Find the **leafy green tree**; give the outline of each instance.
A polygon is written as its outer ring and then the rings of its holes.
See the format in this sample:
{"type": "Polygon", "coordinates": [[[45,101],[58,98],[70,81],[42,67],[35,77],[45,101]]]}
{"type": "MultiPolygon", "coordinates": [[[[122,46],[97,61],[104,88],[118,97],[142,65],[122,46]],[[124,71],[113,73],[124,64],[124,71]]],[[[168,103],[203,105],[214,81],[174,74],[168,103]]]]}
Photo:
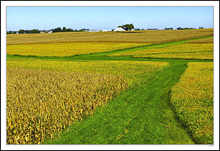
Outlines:
{"type": "Polygon", "coordinates": [[[55,32],[62,32],[62,30],[59,26],[58,28],[56,28],[52,31],[55,32]]]}
{"type": "Polygon", "coordinates": [[[134,28],[133,24],[127,24],[120,26],[125,30],[129,30],[134,29],[134,28]]]}
{"type": "Polygon", "coordinates": [[[17,32],[20,34],[24,34],[25,33],[24,29],[21,29],[17,32]]]}
{"type": "Polygon", "coordinates": [[[63,27],[62,32],[67,32],[67,31],[66,27],[63,27]]]}
{"type": "Polygon", "coordinates": [[[74,30],[70,28],[69,28],[65,30],[67,31],[65,32],[72,32],[74,30]]]}
{"type": "Polygon", "coordinates": [[[7,34],[14,34],[14,32],[12,31],[7,31],[7,34]]]}
{"type": "Polygon", "coordinates": [[[37,29],[34,29],[29,32],[31,33],[39,33],[41,32],[37,29]]]}

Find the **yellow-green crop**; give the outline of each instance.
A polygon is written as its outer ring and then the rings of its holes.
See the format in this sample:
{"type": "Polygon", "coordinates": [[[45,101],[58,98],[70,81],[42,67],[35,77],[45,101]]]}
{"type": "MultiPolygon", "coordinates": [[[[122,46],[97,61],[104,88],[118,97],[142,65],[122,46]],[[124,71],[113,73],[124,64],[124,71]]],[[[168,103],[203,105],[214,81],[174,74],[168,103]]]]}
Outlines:
{"type": "Polygon", "coordinates": [[[192,40],[185,43],[195,44],[199,44],[212,43],[213,45],[213,37],[209,38],[205,38],[196,40],[192,40]]]}
{"type": "Polygon", "coordinates": [[[110,51],[127,48],[140,46],[143,45],[147,45],[143,43],[113,43],[105,42],[107,43],[95,42],[91,42],[84,43],[80,42],[82,43],[51,43],[31,44],[25,44],[11,45],[7,45],[7,54],[15,55],[34,56],[70,56],[82,54],[86,54],[104,52],[110,51]]]}
{"type": "Polygon", "coordinates": [[[128,78],[129,82],[129,84],[139,84],[146,80],[146,77],[150,75],[156,71],[162,69],[170,63],[165,62],[141,61],[76,61],[58,60],[44,59],[16,58],[8,58],[7,61],[7,66],[10,67],[28,68],[33,69],[42,69],[63,72],[61,71],[66,71],[74,73],[98,73],[105,74],[118,75],[122,75],[128,78]]]}
{"type": "Polygon", "coordinates": [[[161,48],[138,51],[122,53],[113,54],[109,56],[131,56],[129,55],[136,57],[155,58],[162,58],[185,59],[213,59],[213,44],[181,44],[183,45],[179,45],[161,48]]]}
{"type": "Polygon", "coordinates": [[[127,81],[123,76],[117,76],[94,74],[79,74],[67,72],[59,72],[53,71],[18,68],[12,68],[8,67],[7,70],[7,144],[38,144],[44,141],[45,136],[53,138],[54,134],[58,132],[63,128],[70,125],[76,120],[81,120],[83,115],[92,114],[96,107],[103,105],[113,97],[122,91],[128,88],[127,81]]]}
{"type": "Polygon", "coordinates": [[[213,62],[194,62],[192,63],[188,63],[188,67],[185,72],[181,77],[180,81],[172,88],[171,95],[171,103],[180,119],[185,125],[192,135],[196,142],[203,144],[213,144],[213,62]]]}

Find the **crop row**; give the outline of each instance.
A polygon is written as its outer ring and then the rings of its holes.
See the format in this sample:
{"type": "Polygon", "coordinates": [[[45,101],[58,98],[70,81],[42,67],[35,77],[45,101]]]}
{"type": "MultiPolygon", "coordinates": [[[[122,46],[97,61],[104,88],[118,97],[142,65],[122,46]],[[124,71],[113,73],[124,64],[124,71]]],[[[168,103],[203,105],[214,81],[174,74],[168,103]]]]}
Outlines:
{"type": "Polygon", "coordinates": [[[51,43],[31,44],[26,44],[12,45],[8,45],[7,48],[7,54],[15,55],[34,56],[62,56],[60,57],[67,56],[71,56],[75,55],[84,54],[97,53],[110,51],[127,48],[135,47],[143,45],[147,45],[146,44],[140,43],[110,43],[108,42],[104,43],[92,42],[94,43],[89,42],[85,43],[80,42],[78,43],[74,42],[76,43],[51,43]]]}
{"type": "Polygon", "coordinates": [[[213,59],[213,44],[181,44],[183,45],[179,45],[173,46],[160,48],[156,49],[153,49],[138,51],[124,53],[120,53],[109,55],[110,56],[131,56],[136,57],[155,58],[165,58],[190,59],[213,59]]]}
{"type": "Polygon", "coordinates": [[[195,141],[200,144],[213,144],[213,62],[201,62],[199,63],[195,62],[192,63],[188,63],[188,67],[185,72],[181,77],[180,81],[172,88],[171,95],[171,103],[179,118],[184,124],[184,125],[190,132],[195,141]]]}
{"type": "Polygon", "coordinates": [[[47,70],[58,71],[63,72],[63,71],[75,73],[95,73],[116,75],[122,75],[129,79],[128,80],[129,85],[140,84],[147,81],[147,77],[157,71],[162,69],[170,63],[165,62],[141,61],[76,61],[58,60],[42,59],[20,58],[8,58],[7,61],[7,67],[29,68],[32,69],[42,69],[47,70]]]}
{"type": "Polygon", "coordinates": [[[127,89],[128,87],[126,79],[121,76],[114,76],[95,74],[77,74],[66,72],[61,72],[19,68],[12,68],[8,67],[7,72],[7,144],[37,144],[43,142],[45,137],[53,138],[54,134],[73,123],[77,120],[81,120],[83,115],[92,114],[96,107],[104,105],[113,97],[120,93],[123,90],[127,89]]]}
{"type": "Polygon", "coordinates": [[[209,38],[207,38],[195,40],[192,40],[185,43],[194,44],[199,44],[212,43],[213,45],[213,37],[209,38]]]}

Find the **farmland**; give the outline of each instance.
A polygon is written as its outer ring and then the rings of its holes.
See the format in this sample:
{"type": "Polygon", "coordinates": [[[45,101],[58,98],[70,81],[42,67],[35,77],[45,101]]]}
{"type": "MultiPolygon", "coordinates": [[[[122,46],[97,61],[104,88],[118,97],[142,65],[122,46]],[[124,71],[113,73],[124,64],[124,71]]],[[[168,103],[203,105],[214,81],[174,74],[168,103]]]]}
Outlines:
{"type": "Polygon", "coordinates": [[[204,37],[212,36],[213,34],[213,29],[204,29],[200,30],[186,30],[178,31],[174,30],[168,31],[164,30],[158,31],[145,31],[123,32],[102,32],[94,33],[82,32],[64,33],[42,34],[26,34],[22,35],[18,34],[14,35],[7,35],[7,44],[10,45],[18,44],[37,43],[62,43],[83,42],[106,42],[127,43],[163,43],[177,41],[190,39],[204,37]]]}
{"type": "Polygon", "coordinates": [[[87,42],[88,43],[56,43],[36,44],[26,44],[20,45],[22,44],[16,45],[8,45],[7,48],[7,53],[9,54],[16,55],[35,56],[62,56],[60,57],[66,56],[70,56],[83,54],[96,53],[110,51],[127,48],[141,46],[141,45],[145,45],[147,44],[137,43],[99,43],[95,42],[91,43],[87,42]]]}
{"type": "Polygon", "coordinates": [[[61,72],[45,71],[30,69],[8,68],[8,80],[7,89],[9,93],[8,96],[7,112],[8,110],[7,119],[8,123],[7,124],[8,143],[23,144],[38,143],[43,142],[44,136],[49,134],[52,139],[54,133],[60,131],[63,127],[68,126],[77,119],[81,120],[83,114],[87,115],[92,113],[95,108],[104,104],[121,91],[127,88],[126,80],[119,76],[80,74],[76,74],[61,72]]]}
{"type": "Polygon", "coordinates": [[[198,44],[205,44],[205,43],[209,44],[213,44],[213,37],[209,37],[211,38],[206,38],[195,40],[189,41],[185,43],[198,44]]]}
{"type": "Polygon", "coordinates": [[[173,105],[179,116],[191,133],[195,140],[202,143],[212,143],[213,139],[213,63],[192,62],[187,64],[189,66],[185,72],[180,79],[180,81],[172,88],[171,95],[171,104],[173,105]]]}
{"type": "MultiPolygon", "coordinates": [[[[166,58],[185,59],[213,59],[213,44],[207,43],[209,44],[200,44],[198,43],[194,44],[190,44],[186,43],[188,44],[183,44],[172,46],[165,47],[158,49],[151,49],[138,51],[130,52],[120,53],[109,55],[110,56],[131,56],[135,57],[154,58],[166,58]]],[[[199,42],[202,40],[198,39],[200,40],[194,40],[199,42]]]]}
{"type": "Polygon", "coordinates": [[[83,32],[40,34],[29,34],[7,35],[7,144],[14,144],[213,144],[213,29],[208,29],[195,30],[151,31],[117,32],[103,32],[93,33],[83,32]]]}

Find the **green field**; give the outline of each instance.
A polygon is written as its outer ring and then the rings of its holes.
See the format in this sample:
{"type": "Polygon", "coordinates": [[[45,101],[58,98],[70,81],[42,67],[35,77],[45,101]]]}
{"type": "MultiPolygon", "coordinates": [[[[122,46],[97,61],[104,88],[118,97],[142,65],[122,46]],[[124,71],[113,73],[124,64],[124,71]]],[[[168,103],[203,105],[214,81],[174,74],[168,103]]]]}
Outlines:
{"type": "Polygon", "coordinates": [[[7,58],[7,144],[213,144],[213,50],[212,29],[202,30],[170,31],[147,31],[140,33],[77,33],[17,35],[8,35],[7,58]],[[145,38],[151,34],[151,39],[145,38]],[[126,35],[129,36],[126,42],[126,35]]]}

